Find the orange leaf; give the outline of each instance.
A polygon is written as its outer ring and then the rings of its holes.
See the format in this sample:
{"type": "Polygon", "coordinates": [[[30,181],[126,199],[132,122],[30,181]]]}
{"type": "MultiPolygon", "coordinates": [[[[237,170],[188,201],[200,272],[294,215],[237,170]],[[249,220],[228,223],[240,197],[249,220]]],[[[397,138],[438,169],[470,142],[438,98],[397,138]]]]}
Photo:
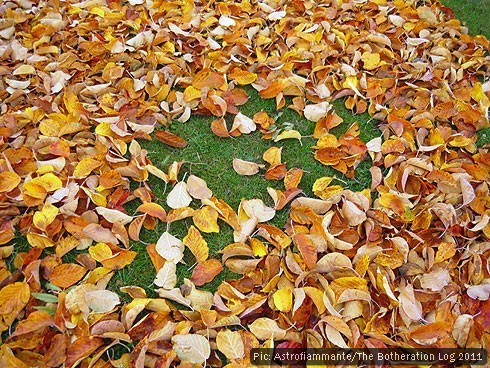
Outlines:
{"type": "Polygon", "coordinates": [[[63,288],[67,288],[73,285],[83,278],[87,271],[85,268],[79,265],[71,263],[67,263],[59,266],[54,269],[50,276],[50,282],[57,286],[63,288]]]}
{"type": "Polygon", "coordinates": [[[139,241],[139,234],[140,236],[141,229],[146,218],[146,214],[141,216],[135,217],[135,218],[130,224],[128,228],[128,233],[130,238],[135,241],[139,241]]]}
{"type": "Polygon", "coordinates": [[[211,124],[211,129],[215,135],[219,137],[226,138],[230,137],[230,134],[227,128],[225,119],[223,118],[218,118],[220,119],[213,120],[211,124]]]}
{"type": "Polygon", "coordinates": [[[113,257],[100,261],[104,267],[111,270],[116,270],[121,269],[128,265],[132,263],[138,253],[134,251],[120,249],[113,257]]]}
{"type": "Polygon", "coordinates": [[[341,159],[345,157],[345,155],[340,149],[332,147],[326,147],[316,151],[314,155],[315,159],[326,165],[335,165],[339,163],[341,159]]]}
{"type": "Polygon", "coordinates": [[[181,148],[185,147],[188,143],[185,140],[178,136],[174,134],[167,131],[161,130],[157,130],[155,133],[155,137],[160,141],[172,147],[181,148]]]}
{"type": "Polygon", "coordinates": [[[277,181],[282,179],[286,176],[287,172],[286,164],[280,164],[272,167],[267,170],[265,174],[265,178],[268,180],[275,180],[277,181]]]}
{"type": "Polygon", "coordinates": [[[236,81],[239,85],[247,85],[253,83],[257,78],[257,74],[250,72],[246,70],[242,70],[238,68],[234,68],[232,72],[228,75],[231,79],[236,81]]]}
{"type": "Polygon", "coordinates": [[[226,90],[227,83],[223,77],[219,74],[208,69],[204,69],[196,74],[193,81],[192,86],[198,89],[209,88],[216,88],[226,90]]]}
{"type": "Polygon", "coordinates": [[[198,264],[194,270],[191,277],[191,281],[197,286],[201,286],[213,280],[223,269],[222,263],[215,259],[210,259],[198,264]]]}
{"type": "Polygon", "coordinates": [[[0,175],[0,193],[9,192],[16,188],[19,184],[20,184],[21,180],[20,176],[14,172],[8,171],[6,172],[1,172],[0,175]]]}
{"type": "Polygon", "coordinates": [[[287,172],[284,178],[284,183],[286,190],[294,188],[297,188],[300,182],[303,175],[303,170],[298,168],[293,168],[288,171],[287,172]]]}
{"type": "Polygon", "coordinates": [[[292,238],[295,245],[299,250],[304,259],[305,263],[309,269],[313,269],[316,267],[317,259],[317,249],[315,245],[311,240],[307,234],[299,233],[293,236],[292,238]]]}
{"type": "Polygon", "coordinates": [[[278,94],[282,92],[284,88],[284,81],[280,80],[270,84],[268,87],[260,91],[260,93],[259,93],[261,97],[266,99],[269,98],[275,98],[278,94]]]}
{"type": "Polygon", "coordinates": [[[142,212],[159,219],[162,221],[167,221],[167,214],[164,208],[158,204],[156,203],[145,203],[141,205],[136,209],[136,212],[142,212]]]}
{"type": "Polygon", "coordinates": [[[99,348],[104,342],[102,338],[90,336],[82,336],[77,339],[69,346],[67,350],[66,367],[70,368],[71,367],[89,356],[99,348]]]}
{"type": "Polygon", "coordinates": [[[54,324],[54,319],[47,313],[43,311],[34,311],[25,319],[20,321],[15,330],[15,332],[11,335],[12,337],[21,335],[45,328],[54,324]]]}

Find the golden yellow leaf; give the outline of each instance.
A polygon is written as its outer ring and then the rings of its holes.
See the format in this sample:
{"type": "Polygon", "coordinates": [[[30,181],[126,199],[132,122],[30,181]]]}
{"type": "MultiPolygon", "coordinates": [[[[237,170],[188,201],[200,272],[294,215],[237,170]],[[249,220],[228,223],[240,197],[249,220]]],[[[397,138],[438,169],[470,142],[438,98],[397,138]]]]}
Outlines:
{"type": "Polygon", "coordinates": [[[270,148],[264,152],[263,157],[264,161],[268,162],[271,166],[276,166],[280,164],[281,164],[281,157],[282,147],[272,147],[270,148]]]}
{"type": "Polygon", "coordinates": [[[254,256],[258,257],[262,257],[268,254],[268,250],[266,246],[263,242],[256,238],[251,238],[250,241],[250,245],[252,248],[254,256]]]}
{"type": "Polygon", "coordinates": [[[98,160],[91,158],[85,158],[79,162],[75,168],[73,175],[76,179],[81,179],[86,177],[95,169],[99,167],[103,164],[100,160],[98,160]]]}
{"type": "Polygon", "coordinates": [[[289,288],[286,288],[278,290],[273,294],[273,299],[275,307],[280,311],[283,312],[287,313],[287,312],[291,311],[293,305],[292,294],[292,290],[289,288]]]}
{"type": "Polygon", "coordinates": [[[253,83],[257,78],[257,74],[250,72],[246,70],[242,70],[238,68],[234,68],[230,75],[228,76],[233,80],[234,80],[240,85],[247,85],[253,83]]]}
{"type": "Polygon", "coordinates": [[[59,209],[55,206],[48,202],[46,202],[43,207],[41,211],[37,211],[33,217],[33,222],[36,227],[41,230],[46,231],[47,226],[51,224],[59,213],[59,209]]]}
{"type": "Polygon", "coordinates": [[[19,313],[23,310],[30,298],[30,290],[29,285],[25,282],[16,282],[3,287],[0,291],[0,331],[4,331],[10,327],[11,325],[19,315],[19,313]]]}
{"type": "Polygon", "coordinates": [[[435,263],[442,262],[453,257],[456,253],[456,244],[451,242],[443,242],[439,244],[436,254],[435,259],[435,263]]]}
{"type": "Polygon", "coordinates": [[[210,206],[205,206],[200,209],[196,210],[193,215],[193,220],[198,229],[206,233],[210,233],[214,232],[218,233],[220,230],[219,226],[217,222],[218,216],[218,212],[210,206]]]}
{"type": "Polygon", "coordinates": [[[107,244],[100,242],[93,246],[89,247],[88,251],[92,258],[97,261],[101,262],[111,257],[112,257],[113,254],[111,249],[107,244]]]}
{"type": "Polygon", "coordinates": [[[207,260],[209,253],[209,249],[207,243],[204,239],[199,231],[196,227],[192,226],[188,229],[188,233],[183,239],[183,243],[190,249],[192,253],[195,257],[197,263],[201,263],[207,260]]]}
{"type": "Polygon", "coordinates": [[[364,69],[368,70],[372,70],[380,66],[380,54],[378,53],[364,52],[361,57],[362,62],[363,60],[363,65],[364,69]]]}
{"type": "Polygon", "coordinates": [[[21,180],[20,176],[16,173],[11,171],[6,171],[8,172],[1,172],[0,175],[0,193],[9,192],[16,188],[16,187],[20,184],[21,180]]]}
{"type": "Polygon", "coordinates": [[[35,233],[28,233],[26,236],[28,243],[33,247],[35,247],[43,249],[47,247],[51,247],[55,245],[55,243],[48,237],[47,236],[35,233]]]}

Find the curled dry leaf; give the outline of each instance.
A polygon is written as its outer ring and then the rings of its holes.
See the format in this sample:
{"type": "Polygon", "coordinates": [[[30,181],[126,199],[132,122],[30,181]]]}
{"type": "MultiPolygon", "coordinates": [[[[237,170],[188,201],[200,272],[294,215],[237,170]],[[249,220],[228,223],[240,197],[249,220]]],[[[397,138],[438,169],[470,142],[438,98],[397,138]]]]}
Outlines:
{"type": "Polygon", "coordinates": [[[207,199],[212,197],[212,191],[208,187],[206,182],[202,179],[194,175],[190,175],[187,181],[187,191],[193,198],[202,200],[203,199],[207,199]]]}
{"type": "Polygon", "coordinates": [[[260,168],[259,165],[253,162],[242,160],[234,157],[233,162],[233,170],[240,175],[248,176],[250,175],[254,175],[258,173],[260,168]]]}

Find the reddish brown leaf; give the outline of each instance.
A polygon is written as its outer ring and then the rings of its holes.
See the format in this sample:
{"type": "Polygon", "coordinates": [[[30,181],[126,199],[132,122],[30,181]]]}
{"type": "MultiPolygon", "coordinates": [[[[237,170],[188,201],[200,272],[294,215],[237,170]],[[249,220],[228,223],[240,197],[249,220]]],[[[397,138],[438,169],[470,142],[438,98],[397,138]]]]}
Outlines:
{"type": "Polygon", "coordinates": [[[192,273],[191,280],[196,286],[200,286],[205,284],[213,280],[223,269],[222,263],[215,259],[209,259],[197,265],[192,273]]]}
{"type": "Polygon", "coordinates": [[[91,336],[82,336],[77,339],[72,343],[69,346],[67,350],[67,355],[65,364],[69,368],[80,362],[84,359],[88,357],[100,347],[104,342],[102,338],[95,337],[91,336]]]}
{"type": "Polygon", "coordinates": [[[167,131],[161,130],[157,130],[155,133],[155,137],[160,141],[172,147],[181,148],[185,147],[188,143],[185,140],[178,136],[174,134],[167,131]]]}

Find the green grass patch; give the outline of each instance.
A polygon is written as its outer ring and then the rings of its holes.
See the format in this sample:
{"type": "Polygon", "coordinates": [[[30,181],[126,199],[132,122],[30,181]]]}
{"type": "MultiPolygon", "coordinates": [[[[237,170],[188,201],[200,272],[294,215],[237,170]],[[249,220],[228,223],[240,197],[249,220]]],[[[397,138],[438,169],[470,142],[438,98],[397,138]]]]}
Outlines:
{"type": "Polygon", "coordinates": [[[490,29],[488,20],[490,13],[490,0],[442,0],[442,4],[452,9],[456,18],[457,19],[461,20],[462,24],[468,27],[469,34],[474,35],[483,35],[490,39],[490,29]]]}
{"type": "MultiPolygon", "coordinates": [[[[336,176],[345,185],[353,190],[360,190],[370,186],[371,178],[369,171],[371,164],[368,158],[358,166],[354,180],[347,178],[335,170],[320,163],[314,159],[312,147],[317,143],[312,137],[315,124],[298,115],[295,111],[286,108],[276,112],[275,100],[262,100],[257,92],[251,88],[246,89],[250,97],[247,103],[239,108],[240,112],[250,117],[263,110],[276,120],[276,125],[280,127],[288,125],[299,131],[303,136],[301,141],[294,139],[284,140],[276,143],[271,140],[264,140],[260,132],[233,138],[219,138],[211,131],[210,124],[216,117],[195,115],[185,123],[174,122],[168,129],[190,143],[184,148],[172,148],[155,139],[151,141],[140,141],[141,146],[146,149],[154,165],[165,171],[173,161],[184,161],[179,176],[179,181],[192,174],[204,179],[215,196],[225,201],[236,210],[242,199],[261,199],[271,207],[274,203],[267,192],[268,187],[284,190],[282,182],[266,180],[264,176],[265,170],[253,176],[242,176],[233,171],[232,162],[234,158],[266,164],[262,158],[263,153],[272,146],[282,147],[282,162],[286,163],[288,169],[295,167],[303,169],[304,173],[300,186],[305,195],[312,196],[312,186],[316,179],[325,176],[336,176]]],[[[114,290],[124,285],[137,285],[145,288],[151,296],[155,273],[145,249],[145,244],[157,242],[158,238],[167,228],[167,224],[159,223],[153,231],[142,230],[140,243],[134,243],[133,248],[139,252],[134,262],[125,270],[117,271],[109,286],[114,290]]],[[[345,120],[333,133],[340,137],[354,122],[360,123],[361,139],[365,142],[381,134],[367,114],[354,115],[344,107],[343,101],[335,101],[334,110],[345,120]]],[[[227,224],[220,221],[220,233],[202,234],[210,249],[210,257],[219,257],[219,251],[229,244],[233,242],[233,231],[227,224]]],[[[168,209],[165,202],[166,196],[172,187],[161,180],[151,176],[148,183],[157,197],[155,201],[168,209]]],[[[180,282],[191,275],[194,265],[194,258],[187,249],[182,264],[178,266],[177,275],[180,282]]],[[[170,224],[169,232],[180,239],[184,237],[192,223],[191,218],[170,224]]],[[[222,281],[240,277],[228,270],[224,270],[210,283],[202,288],[214,292],[222,281]]],[[[284,225],[288,215],[288,208],[278,211],[272,223],[279,227],[284,225]]],[[[136,200],[128,204],[127,209],[131,215],[140,203],[136,200]]],[[[194,201],[191,205],[197,208],[199,201],[194,201]]],[[[234,116],[225,117],[231,122],[234,116]]]]}

